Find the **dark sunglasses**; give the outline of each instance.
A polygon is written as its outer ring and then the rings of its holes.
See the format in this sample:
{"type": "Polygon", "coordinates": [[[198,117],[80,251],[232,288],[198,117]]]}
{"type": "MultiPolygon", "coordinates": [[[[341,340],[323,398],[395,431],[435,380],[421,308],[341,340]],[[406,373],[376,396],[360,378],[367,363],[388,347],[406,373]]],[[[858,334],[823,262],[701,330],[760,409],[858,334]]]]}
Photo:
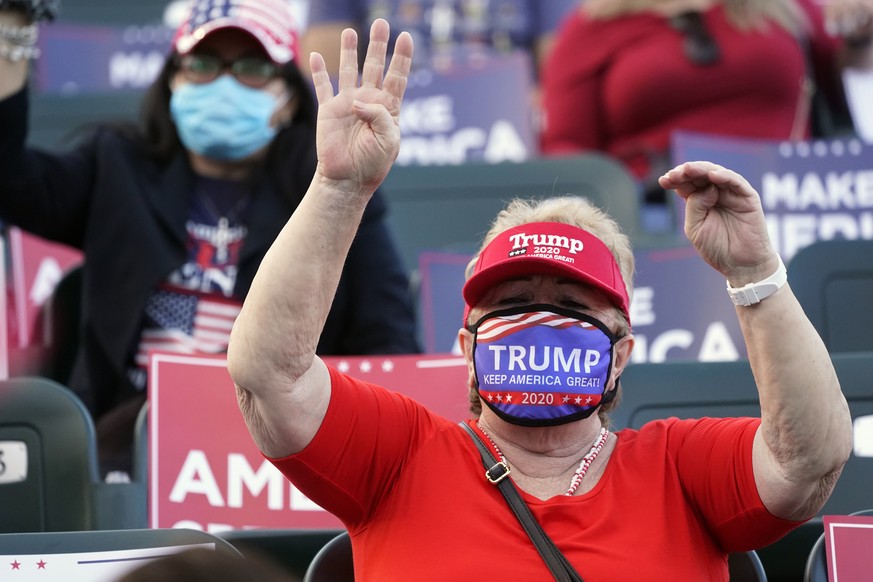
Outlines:
{"type": "Polygon", "coordinates": [[[719,47],[706,26],[701,13],[697,11],[689,11],[681,13],[670,18],[670,24],[684,34],[684,51],[688,59],[692,62],[699,65],[709,65],[719,61],[720,51],[719,47]]]}
{"type": "Polygon", "coordinates": [[[256,57],[244,57],[230,62],[226,62],[216,56],[207,54],[189,54],[178,59],[178,66],[186,78],[193,83],[207,83],[216,79],[227,70],[242,84],[254,88],[262,88],[279,74],[279,69],[277,65],[267,59],[256,57]]]}

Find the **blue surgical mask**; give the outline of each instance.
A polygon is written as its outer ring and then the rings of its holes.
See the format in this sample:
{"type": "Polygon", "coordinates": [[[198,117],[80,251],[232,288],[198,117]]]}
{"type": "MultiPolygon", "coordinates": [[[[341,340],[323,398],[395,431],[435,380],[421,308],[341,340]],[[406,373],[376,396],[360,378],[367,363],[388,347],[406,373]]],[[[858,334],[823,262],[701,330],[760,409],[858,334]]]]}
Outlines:
{"type": "Polygon", "coordinates": [[[599,320],[578,312],[551,305],[532,305],[492,312],[481,318],[474,326],[473,355],[478,394],[488,407],[507,422],[523,426],[554,426],[588,417],[601,405],[614,397],[615,390],[605,393],[610,378],[615,344],[618,338],[599,320]]]}
{"type": "Polygon", "coordinates": [[[270,143],[276,133],[276,129],[270,125],[270,120],[278,104],[276,97],[269,92],[243,85],[230,75],[222,75],[214,81],[202,84],[188,83],[174,90],[170,102],[170,111],[181,141],[186,148],[205,157],[222,161],[241,160],[251,155],[270,143]]]}

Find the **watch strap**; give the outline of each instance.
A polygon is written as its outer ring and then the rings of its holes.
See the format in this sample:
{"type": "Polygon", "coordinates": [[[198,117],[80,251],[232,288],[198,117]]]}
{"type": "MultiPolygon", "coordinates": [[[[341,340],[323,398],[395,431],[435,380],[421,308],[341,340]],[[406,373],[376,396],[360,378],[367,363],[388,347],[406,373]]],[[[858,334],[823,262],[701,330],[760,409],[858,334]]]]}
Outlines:
{"type": "Polygon", "coordinates": [[[787,283],[787,270],[781,257],[777,255],[779,263],[777,270],[771,275],[765,279],[761,281],[750,283],[739,288],[734,288],[727,282],[727,291],[733,303],[737,306],[748,306],[756,304],[777,291],[787,283]]]}

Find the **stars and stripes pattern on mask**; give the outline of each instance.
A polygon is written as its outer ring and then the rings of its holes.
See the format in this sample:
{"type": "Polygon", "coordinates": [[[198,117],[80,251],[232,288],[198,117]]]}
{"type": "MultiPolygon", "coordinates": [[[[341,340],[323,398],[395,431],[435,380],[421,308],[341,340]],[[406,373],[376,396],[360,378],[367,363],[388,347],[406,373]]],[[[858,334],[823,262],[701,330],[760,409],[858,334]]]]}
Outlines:
{"type": "Polygon", "coordinates": [[[481,323],[477,329],[477,342],[486,343],[497,341],[508,335],[534,326],[541,325],[557,329],[563,329],[575,326],[585,329],[596,329],[592,324],[575,318],[544,311],[536,311],[510,315],[505,315],[489,319],[481,323]]]}

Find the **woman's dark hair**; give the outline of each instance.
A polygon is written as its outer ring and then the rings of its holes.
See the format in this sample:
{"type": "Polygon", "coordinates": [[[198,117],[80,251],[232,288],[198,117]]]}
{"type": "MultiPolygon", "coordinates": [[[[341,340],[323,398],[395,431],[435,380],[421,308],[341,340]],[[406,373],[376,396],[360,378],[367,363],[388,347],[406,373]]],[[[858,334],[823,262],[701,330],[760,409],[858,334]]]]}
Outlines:
{"type": "MultiPolygon", "coordinates": [[[[174,52],[168,56],[159,74],[145,94],[141,108],[141,126],[135,130],[135,138],[142,148],[145,155],[159,162],[167,162],[176,153],[183,148],[170,114],[170,81],[178,70],[177,56],[174,52]]],[[[316,115],[316,105],[314,95],[296,64],[289,62],[281,67],[279,74],[298,98],[298,109],[290,125],[282,128],[271,146],[272,150],[287,142],[281,135],[292,127],[303,125],[308,126],[313,133],[313,140],[316,115]]],[[[268,158],[275,157],[271,151],[268,158]]]]}

